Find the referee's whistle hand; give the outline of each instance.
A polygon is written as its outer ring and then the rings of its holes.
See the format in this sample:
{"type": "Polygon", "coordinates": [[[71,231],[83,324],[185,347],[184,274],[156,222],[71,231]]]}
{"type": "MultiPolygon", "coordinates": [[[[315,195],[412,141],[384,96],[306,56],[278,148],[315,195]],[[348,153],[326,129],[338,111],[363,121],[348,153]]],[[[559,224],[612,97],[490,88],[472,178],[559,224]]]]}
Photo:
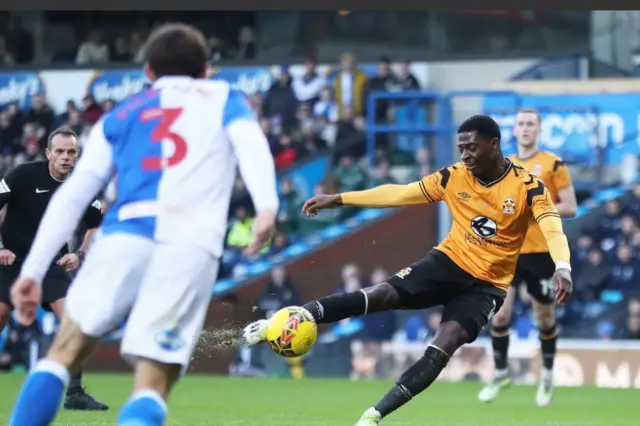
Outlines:
{"type": "Polygon", "coordinates": [[[11,300],[16,309],[16,316],[19,323],[26,326],[31,325],[35,320],[37,316],[37,310],[41,303],[41,289],[39,284],[31,278],[19,277],[13,285],[11,289],[11,300]]]}
{"type": "Polygon", "coordinates": [[[5,266],[11,265],[14,263],[15,259],[15,254],[9,250],[5,248],[1,249],[0,250],[0,265],[5,266]]]}

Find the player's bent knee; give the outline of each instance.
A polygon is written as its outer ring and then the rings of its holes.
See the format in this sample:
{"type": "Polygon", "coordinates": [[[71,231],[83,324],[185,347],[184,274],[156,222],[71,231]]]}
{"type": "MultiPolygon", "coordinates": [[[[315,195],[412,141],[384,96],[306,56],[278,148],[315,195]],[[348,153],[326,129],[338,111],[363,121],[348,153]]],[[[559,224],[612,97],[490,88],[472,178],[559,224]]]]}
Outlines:
{"type": "Polygon", "coordinates": [[[398,309],[400,306],[401,298],[396,288],[387,282],[384,282],[364,289],[365,294],[367,295],[369,306],[369,312],[373,312],[398,309]]]}
{"type": "Polygon", "coordinates": [[[511,318],[511,312],[509,311],[510,312],[500,313],[500,312],[495,315],[492,319],[492,325],[493,329],[500,328],[507,328],[510,326],[511,318]]]}
{"type": "Polygon", "coordinates": [[[83,333],[79,325],[66,316],[63,316],[60,328],[47,354],[47,358],[53,359],[59,362],[72,371],[77,371],[91,352],[98,340],[83,333]]]}
{"type": "Polygon", "coordinates": [[[144,357],[137,358],[135,369],[134,385],[133,392],[150,389],[155,391],[166,400],[168,397],[173,387],[177,382],[184,370],[183,366],[179,364],[168,364],[144,357]]]}
{"type": "Polygon", "coordinates": [[[478,332],[473,330],[476,328],[475,324],[464,325],[456,321],[448,321],[443,323],[439,326],[432,344],[443,350],[451,357],[459,347],[476,339],[478,332]]]}
{"type": "Polygon", "coordinates": [[[553,304],[545,304],[534,302],[534,310],[537,323],[538,327],[542,329],[550,329],[554,327],[556,323],[555,312],[555,308],[553,304]]]}

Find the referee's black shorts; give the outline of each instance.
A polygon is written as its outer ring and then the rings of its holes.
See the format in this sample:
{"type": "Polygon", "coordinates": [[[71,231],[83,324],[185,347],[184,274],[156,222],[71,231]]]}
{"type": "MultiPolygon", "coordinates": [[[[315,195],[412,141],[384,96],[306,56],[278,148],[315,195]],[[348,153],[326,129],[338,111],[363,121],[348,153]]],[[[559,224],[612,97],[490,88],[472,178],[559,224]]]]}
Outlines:
{"type": "Polygon", "coordinates": [[[460,324],[469,335],[469,343],[475,340],[494,314],[500,309],[506,296],[506,292],[490,283],[476,279],[457,265],[445,254],[438,250],[432,250],[426,257],[401,270],[385,281],[391,284],[401,296],[401,309],[422,309],[442,305],[444,308],[442,316],[442,322],[454,321],[460,324]]]}
{"type": "MultiPolygon", "coordinates": [[[[71,274],[55,264],[51,265],[44,278],[42,285],[42,308],[51,312],[51,303],[66,297],[67,292],[72,280],[71,274]]],[[[10,288],[19,275],[22,266],[21,262],[16,261],[12,265],[4,266],[0,266],[0,302],[8,304],[12,308],[10,296],[10,288]]]]}

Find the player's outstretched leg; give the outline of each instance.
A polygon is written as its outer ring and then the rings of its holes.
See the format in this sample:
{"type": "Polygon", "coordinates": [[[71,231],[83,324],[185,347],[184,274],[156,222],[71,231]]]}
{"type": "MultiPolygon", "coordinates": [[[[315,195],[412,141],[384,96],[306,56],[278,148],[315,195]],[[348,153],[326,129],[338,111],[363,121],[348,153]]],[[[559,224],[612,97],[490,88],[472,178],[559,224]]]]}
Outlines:
{"type": "Polygon", "coordinates": [[[464,344],[475,339],[475,336],[471,337],[460,323],[453,321],[448,321],[441,324],[432,343],[427,348],[423,357],[403,373],[396,385],[374,406],[368,409],[355,426],[373,426],[379,424],[382,419],[408,402],[414,397],[428,388],[436,379],[444,368],[455,351],[464,344]]]}
{"type": "Polygon", "coordinates": [[[493,317],[491,327],[491,337],[495,372],[493,379],[481,389],[478,395],[478,399],[483,402],[490,402],[497,398],[501,391],[508,388],[512,382],[508,366],[508,354],[511,316],[516,294],[516,290],[513,286],[509,290],[504,303],[498,313],[493,317]]]}
{"type": "MultiPolygon", "coordinates": [[[[83,374],[81,370],[71,374],[64,401],[64,408],[68,410],[95,411],[99,411],[108,410],[108,406],[98,401],[85,391],[87,390],[83,387],[82,380],[83,374]]],[[[52,309],[59,319],[64,315],[64,309],[65,299],[62,298],[50,303],[52,309]]]]}
{"type": "MultiPolygon", "coordinates": [[[[313,317],[317,323],[333,323],[348,318],[360,316],[383,311],[399,309],[400,297],[396,289],[386,281],[375,286],[352,292],[328,296],[308,303],[303,306],[313,317]]],[[[266,337],[266,330],[270,320],[260,320],[250,324],[244,329],[243,337],[250,346],[263,342],[266,337]]]]}
{"type": "Polygon", "coordinates": [[[77,371],[86,357],[91,353],[97,339],[84,335],[79,326],[65,316],[62,319],[60,329],[53,342],[45,358],[38,362],[28,376],[19,395],[9,422],[9,426],[40,425],[48,425],[53,421],[59,408],[64,391],[70,381],[70,371],[77,371]]]}
{"type": "Polygon", "coordinates": [[[544,304],[534,300],[533,306],[540,332],[539,336],[540,338],[543,367],[541,370],[541,375],[539,384],[536,395],[536,404],[541,407],[547,406],[552,402],[554,393],[553,384],[553,368],[556,352],[557,340],[559,333],[556,323],[554,305],[553,303],[544,304]]]}

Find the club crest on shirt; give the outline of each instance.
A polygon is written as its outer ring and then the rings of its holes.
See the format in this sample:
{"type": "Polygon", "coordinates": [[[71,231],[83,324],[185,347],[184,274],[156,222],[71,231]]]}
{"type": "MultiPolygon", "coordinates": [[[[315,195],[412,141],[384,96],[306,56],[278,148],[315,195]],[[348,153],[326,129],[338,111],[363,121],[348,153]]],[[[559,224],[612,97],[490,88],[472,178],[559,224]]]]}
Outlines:
{"type": "Polygon", "coordinates": [[[508,197],[504,200],[503,207],[503,213],[506,214],[514,214],[515,210],[515,204],[514,200],[510,197],[508,197]]]}
{"type": "Polygon", "coordinates": [[[538,177],[541,175],[541,169],[542,169],[540,164],[536,164],[532,167],[531,172],[532,174],[538,177]]]}
{"type": "Polygon", "coordinates": [[[412,269],[413,268],[408,267],[406,268],[405,268],[396,273],[396,276],[402,279],[404,278],[411,273],[412,269]]]}

